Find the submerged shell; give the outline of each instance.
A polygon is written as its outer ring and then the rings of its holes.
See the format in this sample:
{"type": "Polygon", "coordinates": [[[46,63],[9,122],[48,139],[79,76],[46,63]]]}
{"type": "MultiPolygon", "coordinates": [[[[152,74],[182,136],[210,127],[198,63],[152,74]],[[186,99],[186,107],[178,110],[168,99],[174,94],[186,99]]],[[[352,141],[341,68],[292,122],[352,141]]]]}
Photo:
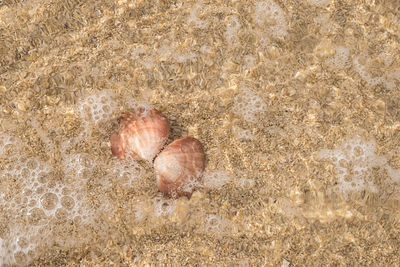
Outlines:
{"type": "Polygon", "coordinates": [[[156,109],[148,110],[140,109],[135,113],[126,112],[121,121],[119,130],[110,136],[111,148],[112,153],[116,156],[123,159],[131,155],[136,158],[142,159],[151,162],[155,156],[159,153],[161,149],[164,145],[168,138],[170,127],[167,118],[156,109]]]}
{"type": "Polygon", "coordinates": [[[171,143],[158,155],[154,162],[154,167],[156,175],[158,188],[162,192],[171,197],[178,197],[184,195],[190,197],[198,182],[198,180],[204,169],[205,159],[203,148],[201,143],[197,139],[190,137],[185,137],[171,143]]]}

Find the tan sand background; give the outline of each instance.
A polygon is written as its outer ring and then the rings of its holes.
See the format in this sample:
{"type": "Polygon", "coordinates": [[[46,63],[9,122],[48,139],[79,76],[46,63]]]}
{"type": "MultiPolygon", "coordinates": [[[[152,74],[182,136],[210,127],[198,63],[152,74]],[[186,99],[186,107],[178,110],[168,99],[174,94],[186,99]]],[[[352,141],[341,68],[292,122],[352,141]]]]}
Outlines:
{"type": "Polygon", "coordinates": [[[320,266],[399,266],[400,101],[400,2],[372,0],[324,0],[206,1],[122,0],[110,1],[0,0],[0,266],[129,266],[320,266]],[[171,121],[172,131],[169,142],[186,134],[198,138],[204,144],[207,162],[201,188],[189,199],[170,200],[157,191],[152,167],[143,162],[121,161],[111,156],[108,139],[121,113],[141,106],[152,106],[163,112],[171,121]]]}

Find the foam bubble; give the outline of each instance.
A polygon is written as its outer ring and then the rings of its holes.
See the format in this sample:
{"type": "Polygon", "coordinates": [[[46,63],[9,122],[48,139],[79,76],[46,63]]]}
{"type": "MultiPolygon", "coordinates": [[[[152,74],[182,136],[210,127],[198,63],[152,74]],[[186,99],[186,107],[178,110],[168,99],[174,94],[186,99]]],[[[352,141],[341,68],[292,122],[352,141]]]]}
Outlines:
{"type": "Polygon", "coordinates": [[[131,50],[131,55],[132,59],[136,60],[141,58],[142,56],[146,54],[146,51],[144,47],[136,47],[131,50]]]}
{"type": "MultiPolygon", "coordinates": [[[[89,207],[87,196],[84,190],[88,180],[97,166],[95,160],[87,154],[81,153],[73,154],[66,156],[62,163],[62,168],[66,178],[66,182],[59,191],[62,195],[58,195],[58,204],[56,209],[64,208],[66,211],[70,210],[71,217],[78,216],[83,217],[82,222],[87,222],[92,218],[93,213],[89,207]]],[[[109,180],[103,179],[105,183],[109,180]]]]}
{"type": "Polygon", "coordinates": [[[225,34],[225,37],[228,42],[229,43],[233,43],[238,41],[238,38],[237,33],[241,27],[241,25],[237,16],[235,15],[233,15],[228,18],[225,34]]]}
{"type": "Polygon", "coordinates": [[[20,147],[20,141],[18,138],[5,133],[1,134],[0,135],[0,157],[6,154],[7,152],[12,151],[18,150],[20,147]]]}
{"type": "Polygon", "coordinates": [[[338,69],[341,69],[351,62],[350,61],[349,59],[350,57],[350,51],[348,48],[341,46],[337,46],[336,48],[335,57],[334,55],[333,59],[329,60],[329,63],[338,69]]]}
{"type": "Polygon", "coordinates": [[[257,120],[258,113],[259,114],[265,110],[266,106],[263,100],[258,94],[247,88],[244,88],[240,90],[240,92],[234,99],[234,112],[242,116],[246,121],[255,123],[257,120]]]}
{"type": "Polygon", "coordinates": [[[146,218],[147,214],[147,205],[145,205],[145,202],[140,202],[139,200],[138,202],[135,206],[136,211],[135,212],[135,221],[140,222],[142,221],[146,218]]]}
{"type": "Polygon", "coordinates": [[[181,185],[180,189],[184,192],[186,192],[190,193],[194,191],[197,188],[201,187],[201,183],[200,182],[196,177],[199,177],[201,174],[201,172],[199,172],[192,177],[188,177],[184,184],[182,185],[181,185]]]}
{"type": "Polygon", "coordinates": [[[218,215],[210,214],[205,216],[203,229],[205,233],[210,234],[208,233],[215,234],[221,236],[228,234],[232,230],[233,224],[231,221],[218,215]]]}
{"type": "Polygon", "coordinates": [[[382,52],[379,56],[383,61],[386,67],[390,66],[393,62],[394,60],[392,56],[391,55],[384,52],[382,52]]]}
{"type": "Polygon", "coordinates": [[[235,184],[240,187],[247,189],[252,188],[250,187],[254,187],[255,183],[255,181],[251,179],[241,178],[236,180],[235,179],[235,184]]]}
{"type": "Polygon", "coordinates": [[[254,137],[250,129],[243,129],[239,127],[235,127],[234,126],[233,131],[235,135],[238,139],[250,140],[254,139],[254,137]]]}
{"type": "Polygon", "coordinates": [[[218,171],[209,172],[205,172],[203,175],[203,183],[204,187],[209,188],[216,188],[214,189],[220,188],[227,183],[232,179],[226,172],[221,170],[216,170],[218,171]]]}
{"type": "Polygon", "coordinates": [[[376,149],[376,143],[373,141],[366,141],[357,136],[348,140],[333,150],[325,149],[319,151],[317,157],[319,159],[327,159],[331,160],[335,167],[335,173],[338,179],[337,189],[346,194],[356,191],[364,190],[368,190],[372,192],[378,192],[376,187],[369,177],[371,174],[373,168],[380,167],[386,170],[390,178],[395,182],[400,181],[400,170],[393,170],[387,163],[387,158],[384,156],[380,156],[375,153],[376,149]]]}
{"type": "Polygon", "coordinates": [[[271,34],[276,37],[285,37],[288,33],[287,31],[288,25],[283,11],[278,4],[271,0],[265,1],[256,3],[254,12],[253,17],[257,26],[258,26],[263,30],[266,26],[270,30],[271,34]]]}
{"type": "Polygon", "coordinates": [[[256,58],[254,56],[250,55],[245,55],[243,61],[244,61],[244,65],[249,69],[251,69],[255,67],[256,63],[256,58]]]}
{"type": "Polygon", "coordinates": [[[131,161],[113,161],[111,165],[110,164],[111,175],[112,177],[116,177],[120,182],[121,184],[125,185],[129,185],[131,186],[138,182],[138,178],[142,176],[143,172],[139,163],[133,160],[129,160],[131,161]]]}
{"type": "MultiPolygon", "coordinates": [[[[4,262],[8,264],[26,264],[30,259],[33,251],[36,247],[35,243],[31,243],[31,239],[41,238],[41,234],[37,230],[46,225],[51,214],[45,211],[39,199],[45,199],[50,195],[45,195],[48,191],[52,192],[55,188],[54,184],[48,187],[42,185],[49,180],[45,178],[51,174],[52,169],[49,165],[37,158],[28,158],[22,159],[9,163],[3,171],[0,176],[4,177],[1,182],[5,182],[1,186],[3,189],[0,198],[0,204],[8,215],[8,232],[6,232],[0,245],[0,256],[8,255],[4,258],[4,262]]],[[[46,208],[51,208],[55,203],[49,197],[46,208]]]]}
{"type": "Polygon", "coordinates": [[[177,208],[176,201],[175,199],[171,199],[167,200],[159,198],[155,198],[153,204],[153,210],[156,217],[159,217],[171,215],[177,208]]]}
{"type": "Polygon", "coordinates": [[[198,13],[202,6],[202,1],[197,2],[190,11],[188,19],[188,24],[192,24],[193,26],[197,28],[204,29],[208,26],[208,22],[204,20],[199,19],[198,17],[198,13]]]}
{"type": "Polygon", "coordinates": [[[38,227],[33,225],[27,226],[19,223],[18,227],[13,226],[10,231],[10,232],[6,234],[4,239],[0,239],[0,263],[7,265],[14,265],[23,266],[28,264],[33,257],[34,253],[33,252],[38,245],[31,241],[31,236],[37,231],[38,227]]]}
{"type": "Polygon", "coordinates": [[[165,40],[160,48],[156,51],[158,58],[162,59],[163,60],[169,60],[180,63],[184,63],[196,59],[198,56],[198,54],[194,52],[189,49],[188,48],[184,49],[181,47],[175,42],[169,41],[170,40],[165,40]]]}
{"type": "Polygon", "coordinates": [[[111,90],[105,90],[95,94],[90,95],[85,98],[81,99],[78,104],[77,108],[83,120],[88,124],[96,124],[102,121],[106,121],[106,120],[110,119],[114,111],[117,107],[116,101],[114,99],[114,95],[111,90]]]}
{"type": "Polygon", "coordinates": [[[93,168],[95,164],[94,163],[94,159],[89,156],[89,155],[81,153],[76,154],[66,155],[63,162],[63,165],[62,165],[64,173],[67,178],[80,179],[86,179],[90,177],[93,168]]]}
{"type": "Polygon", "coordinates": [[[290,262],[285,259],[283,259],[281,267],[290,267],[290,262]]]}
{"type": "Polygon", "coordinates": [[[359,63],[361,55],[357,57],[355,57],[353,61],[353,65],[356,70],[364,81],[370,86],[375,86],[383,82],[384,81],[383,77],[372,77],[372,75],[367,71],[365,66],[359,63]]]}
{"type": "Polygon", "coordinates": [[[332,0],[311,0],[311,2],[312,4],[317,6],[324,7],[328,5],[329,5],[332,0]]]}
{"type": "Polygon", "coordinates": [[[30,123],[36,131],[40,138],[46,146],[46,147],[49,151],[53,149],[54,147],[53,143],[52,142],[48,137],[47,133],[43,130],[38,121],[34,119],[32,119],[31,118],[30,123]]]}
{"type": "Polygon", "coordinates": [[[181,52],[183,51],[176,53],[174,53],[174,58],[176,62],[181,63],[182,63],[193,60],[194,59],[198,56],[196,53],[189,51],[181,52]]]}

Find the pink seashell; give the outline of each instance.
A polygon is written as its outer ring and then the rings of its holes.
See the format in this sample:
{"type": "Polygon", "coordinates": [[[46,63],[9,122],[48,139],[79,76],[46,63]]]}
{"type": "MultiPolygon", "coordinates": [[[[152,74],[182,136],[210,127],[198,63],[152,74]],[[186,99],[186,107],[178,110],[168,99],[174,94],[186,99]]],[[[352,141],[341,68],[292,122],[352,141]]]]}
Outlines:
{"type": "Polygon", "coordinates": [[[168,138],[170,127],[167,118],[156,109],[149,110],[139,109],[135,114],[126,112],[120,122],[120,127],[118,131],[110,136],[111,148],[112,153],[117,157],[123,159],[129,156],[131,156],[151,162],[155,156],[159,153],[161,149],[164,145],[168,138]]]}
{"type": "Polygon", "coordinates": [[[154,166],[159,190],[171,197],[179,197],[184,195],[190,197],[198,181],[198,180],[204,169],[205,159],[203,148],[201,143],[197,139],[190,137],[184,137],[169,144],[156,158],[154,162],[154,166]]]}

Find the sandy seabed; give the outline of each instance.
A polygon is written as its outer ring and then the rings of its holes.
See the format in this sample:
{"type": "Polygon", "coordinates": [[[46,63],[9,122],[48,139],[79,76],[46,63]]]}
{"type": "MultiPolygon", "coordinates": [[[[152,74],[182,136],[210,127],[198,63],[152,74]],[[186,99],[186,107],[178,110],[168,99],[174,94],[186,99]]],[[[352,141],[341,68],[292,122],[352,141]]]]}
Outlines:
{"type": "Polygon", "coordinates": [[[159,1],[0,0],[0,266],[370,266],[399,266],[400,256],[400,5],[399,1],[359,0],[159,1]],[[121,161],[111,156],[108,137],[116,128],[118,119],[124,111],[149,106],[159,109],[171,121],[170,141],[189,135],[198,138],[204,145],[207,163],[201,186],[190,198],[168,199],[157,190],[152,166],[140,161],[121,161]]]}

